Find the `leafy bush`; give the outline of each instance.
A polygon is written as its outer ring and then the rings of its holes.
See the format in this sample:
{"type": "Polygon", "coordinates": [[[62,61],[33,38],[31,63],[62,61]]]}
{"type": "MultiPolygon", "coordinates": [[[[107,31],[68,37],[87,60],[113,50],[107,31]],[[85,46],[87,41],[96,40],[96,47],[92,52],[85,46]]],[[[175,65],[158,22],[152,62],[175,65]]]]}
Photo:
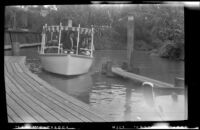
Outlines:
{"type": "Polygon", "coordinates": [[[153,39],[151,43],[151,45],[155,48],[161,48],[159,47],[163,46],[163,41],[159,40],[161,39],[155,38],[157,39],[153,39]]]}
{"type": "Polygon", "coordinates": [[[145,51],[150,50],[153,48],[144,41],[142,40],[138,40],[136,41],[135,42],[134,48],[137,50],[141,50],[145,51]]]}
{"type": "Polygon", "coordinates": [[[159,49],[159,55],[164,58],[168,58],[175,59],[179,58],[181,54],[181,49],[177,47],[177,45],[171,41],[166,41],[163,46],[159,49]]]}

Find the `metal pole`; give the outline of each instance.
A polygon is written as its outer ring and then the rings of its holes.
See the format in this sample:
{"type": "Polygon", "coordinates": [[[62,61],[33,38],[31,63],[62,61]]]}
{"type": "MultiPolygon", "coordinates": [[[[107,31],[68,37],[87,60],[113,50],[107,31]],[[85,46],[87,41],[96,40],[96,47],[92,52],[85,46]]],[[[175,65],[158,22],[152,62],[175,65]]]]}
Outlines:
{"type": "Polygon", "coordinates": [[[44,27],[43,25],[42,39],[41,44],[41,52],[40,53],[44,54],[44,51],[46,39],[45,30],[47,26],[47,25],[46,23],[44,27]]]}
{"type": "Polygon", "coordinates": [[[80,35],[79,37],[80,33],[80,25],[79,23],[78,31],[77,42],[77,46],[76,53],[78,56],[78,51],[79,43],[80,35]]]}
{"type": "Polygon", "coordinates": [[[92,25],[92,29],[91,40],[91,58],[93,55],[93,47],[94,49],[93,44],[94,33],[94,29],[92,25]]]}
{"type": "Polygon", "coordinates": [[[62,23],[60,23],[60,27],[59,30],[60,28],[59,33],[59,38],[58,51],[58,55],[60,52],[60,47],[61,35],[61,31],[62,23]]]}
{"type": "Polygon", "coordinates": [[[51,34],[51,40],[52,42],[53,33],[52,31],[51,34]]]}

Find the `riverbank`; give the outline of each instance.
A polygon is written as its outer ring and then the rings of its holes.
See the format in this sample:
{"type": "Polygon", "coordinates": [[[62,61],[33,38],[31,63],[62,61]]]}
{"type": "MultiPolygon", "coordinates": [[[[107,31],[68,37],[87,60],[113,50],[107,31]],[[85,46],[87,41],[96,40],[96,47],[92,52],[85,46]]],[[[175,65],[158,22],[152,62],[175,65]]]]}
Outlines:
{"type": "MultiPolygon", "coordinates": [[[[148,45],[145,41],[141,40],[135,40],[134,47],[135,51],[140,51],[148,54],[151,56],[156,56],[167,59],[172,60],[179,60],[184,61],[184,44],[180,45],[176,44],[171,41],[167,41],[160,43],[155,43],[160,45],[155,46],[152,46],[151,43],[148,43],[148,45]]],[[[126,41],[121,40],[118,38],[119,39],[115,39],[111,36],[107,35],[100,38],[100,37],[97,38],[96,36],[94,43],[96,51],[97,50],[125,50],[127,49],[127,45],[126,41]]]]}

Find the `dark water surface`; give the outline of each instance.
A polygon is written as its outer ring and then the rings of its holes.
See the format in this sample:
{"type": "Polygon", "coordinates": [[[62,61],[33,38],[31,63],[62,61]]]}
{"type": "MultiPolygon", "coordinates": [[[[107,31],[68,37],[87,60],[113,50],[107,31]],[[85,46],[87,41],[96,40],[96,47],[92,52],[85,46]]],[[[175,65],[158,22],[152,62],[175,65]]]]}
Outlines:
{"type": "MultiPolygon", "coordinates": [[[[30,68],[32,72],[36,74],[41,78],[58,89],[88,104],[112,117],[116,121],[142,121],[151,120],[155,121],[162,120],[182,120],[187,119],[187,105],[186,101],[187,97],[183,90],[171,90],[165,89],[157,91],[153,91],[154,95],[152,99],[152,93],[148,91],[148,95],[142,88],[141,85],[130,80],[119,77],[111,78],[105,76],[101,74],[101,68],[102,64],[108,60],[112,60],[114,64],[119,66],[122,62],[126,61],[126,51],[95,51],[95,59],[92,67],[89,73],[83,75],[72,77],[61,76],[47,72],[41,69],[40,61],[37,52],[37,48],[30,48],[28,49],[22,49],[21,54],[27,56],[27,64],[30,68]]],[[[154,56],[150,56],[143,52],[135,52],[134,58],[135,66],[140,67],[140,74],[148,77],[173,84],[175,77],[184,77],[184,61],[172,61],[154,56]]],[[[4,55],[10,55],[10,51],[6,51],[4,55]]]]}

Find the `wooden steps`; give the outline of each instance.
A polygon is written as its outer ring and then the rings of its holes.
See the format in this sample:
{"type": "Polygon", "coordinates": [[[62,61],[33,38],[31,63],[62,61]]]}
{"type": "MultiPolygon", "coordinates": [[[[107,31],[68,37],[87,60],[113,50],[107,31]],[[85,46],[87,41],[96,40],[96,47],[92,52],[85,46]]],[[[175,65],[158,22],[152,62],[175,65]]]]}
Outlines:
{"type": "Polygon", "coordinates": [[[5,61],[4,65],[5,77],[7,109],[8,119],[9,122],[102,122],[113,121],[109,117],[99,112],[90,106],[62,92],[41,79],[36,75],[30,72],[25,65],[25,56],[5,56],[4,61],[5,61]]]}

